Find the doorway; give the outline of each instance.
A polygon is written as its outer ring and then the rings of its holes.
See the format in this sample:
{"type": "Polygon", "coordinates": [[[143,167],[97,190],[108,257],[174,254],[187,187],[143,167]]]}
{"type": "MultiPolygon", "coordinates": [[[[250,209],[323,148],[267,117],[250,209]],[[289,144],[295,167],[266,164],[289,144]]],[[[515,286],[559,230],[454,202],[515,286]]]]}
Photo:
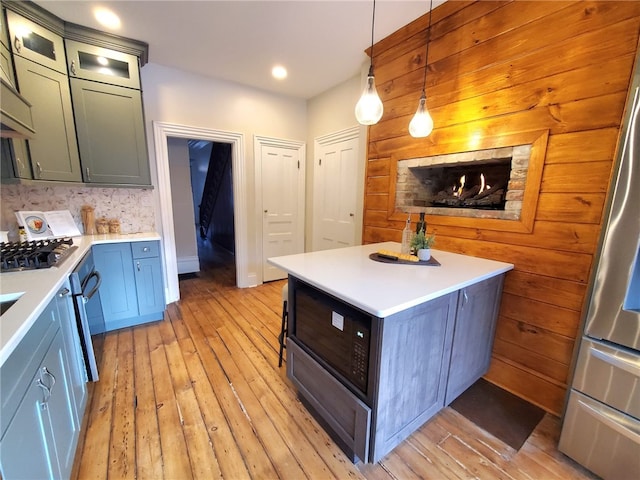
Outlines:
{"type": "Polygon", "coordinates": [[[257,273],[249,269],[249,245],[247,233],[248,218],[246,172],[244,145],[244,134],[185,126],[153,121],[154,144],[157,161],[158,188],[155,198],[157,203],[156,210],[160,216],[160,223],[158,229],[162,238],[166,292],[166,302],[170,303],[180,299],[179,291],[175,236],[168,149],[168,137],[192,139],[201,139],[232,144],[232,160],[234,203],[235,256],[236,272],[236,285],[241,288],[257,285],[257,273]]]}
{"type": "MultiPolygon", "coordinates": [[[[189,140],[188,144],[191,186],[196,242],[199,270],[205,272],[213,268],[223,268],[235,278],[235,246],[233,182],[232,175],[232,144],[199,140],[189,140]]],[[[175,223],[179,220],[174,218],[175,223]]]]}

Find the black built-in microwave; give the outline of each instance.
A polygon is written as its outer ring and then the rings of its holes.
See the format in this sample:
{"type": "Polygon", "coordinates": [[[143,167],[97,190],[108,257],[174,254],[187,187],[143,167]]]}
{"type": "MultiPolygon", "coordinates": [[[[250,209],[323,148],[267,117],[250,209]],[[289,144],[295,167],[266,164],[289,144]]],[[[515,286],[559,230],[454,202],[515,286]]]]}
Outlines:
{"type": "Polygon", "coordinates": [[[370,398],[368,381],[370,362],[372,320],[371,316],[347,304],[296,279],[293,291],[293,315],[290,336],[308,352],[331,370],[350,389],[363,398],[370,398]]]}

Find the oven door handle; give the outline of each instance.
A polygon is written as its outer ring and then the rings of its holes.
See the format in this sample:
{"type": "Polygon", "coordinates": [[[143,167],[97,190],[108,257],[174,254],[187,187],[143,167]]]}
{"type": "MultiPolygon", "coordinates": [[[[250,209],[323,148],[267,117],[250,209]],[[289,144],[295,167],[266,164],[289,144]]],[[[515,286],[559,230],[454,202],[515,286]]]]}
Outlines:
{"type": "Polygon", "coordinates": [[[99,289],[102,280],[99,272],[94,270],[91,274],[86,277],[82,283],[82,288],[83,292],[82,294],[85,300],[85,302],[91,299],[99,289]],[[84,289],[92,278],[96,278],[97,280],[95,285],[88,293],[84,294],[84,289]]]}

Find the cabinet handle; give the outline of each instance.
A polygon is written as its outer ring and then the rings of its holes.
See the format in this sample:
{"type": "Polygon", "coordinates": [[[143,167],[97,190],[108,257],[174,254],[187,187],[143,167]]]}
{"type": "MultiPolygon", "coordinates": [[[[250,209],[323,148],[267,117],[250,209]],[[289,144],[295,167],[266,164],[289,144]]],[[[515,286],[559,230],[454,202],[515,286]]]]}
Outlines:
{"type": "Polygon", "coordinates": [[[41,408],[46,411],[48,407],[48,402],[51,396],[51,389],[44,384],[41,380],[42,379],[37,379],[36,384],[39,387],[43,390],[44,394],[44,398],[41,404],[41,408]]]}
{"type": "Polygon", "coordinates": [[[20,53],[22,48],[22,43],[20,37],[16,36],[14,40],[14,46],[17,53],[20,53]]]}
{"type": "Polygon", "coordinates": [[[54,375],[50,372],[46,366],[44,367],[42,367],[42,373],[50,378],[51,380],[50,384],[49,389],[52,390],[56,382],[56,379],[54,375]]]}
{"type": "Polygon", "coordinates": [[[462,293],[463,295],[463,299],[462,306],[464,309],[464,307],[468,302],[468,296],[466,290],[467,289],[463,289],[462,293]]]}
{"type": "Polygon", "coordinates": [[[90,181],[91,177],[90,175],[90,171],[89,167],[86,167],[86,173],[87,181],[90,181]]]}
{"type": "Polygon", "coordinates": [[[42,172],[43,170],[41,165],[40,162],[36,162],[38,178],[42,176],[42,172]]]}
{"type": "Polygon", "coordinates": [[[141,266],[139,261],[137,261],[136,263],[137,265],[137,269],[139,273],[141,270],[141,266]]]}
{"type": "Polygon", "coordinates": [[[70,73],[75,76],[76,74],[77,76],[75,61],[74,59],[71,63],[70,68],[70,73]]]}
{"type": "Polygon", "coordinates": [[[65,287],[58,294],[60,298],[67,296],[70,292],[70,290],[69,289],[65,287]]]}

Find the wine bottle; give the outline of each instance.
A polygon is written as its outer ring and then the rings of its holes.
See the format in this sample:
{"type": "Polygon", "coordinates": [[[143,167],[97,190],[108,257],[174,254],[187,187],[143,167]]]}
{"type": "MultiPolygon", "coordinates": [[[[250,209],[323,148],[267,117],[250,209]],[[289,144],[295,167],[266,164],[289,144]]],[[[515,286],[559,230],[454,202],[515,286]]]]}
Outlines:
{"type": "Polygon", "coordinates": [[[416,225],[416,234],[420,233],[422,229],[426,235],[426,231],[427,225],[425,219],[425,214],[424,212],[420,212],[420,216],[419,220],[416,225]]]}
{"type": "Polygon", "coordinates": [[[402,233],[401,253],[410,253],[410,246],[413,233],[412,232],[410,223],[411,223],[410,214],[406,222],[406,225],[402,233]]]}

